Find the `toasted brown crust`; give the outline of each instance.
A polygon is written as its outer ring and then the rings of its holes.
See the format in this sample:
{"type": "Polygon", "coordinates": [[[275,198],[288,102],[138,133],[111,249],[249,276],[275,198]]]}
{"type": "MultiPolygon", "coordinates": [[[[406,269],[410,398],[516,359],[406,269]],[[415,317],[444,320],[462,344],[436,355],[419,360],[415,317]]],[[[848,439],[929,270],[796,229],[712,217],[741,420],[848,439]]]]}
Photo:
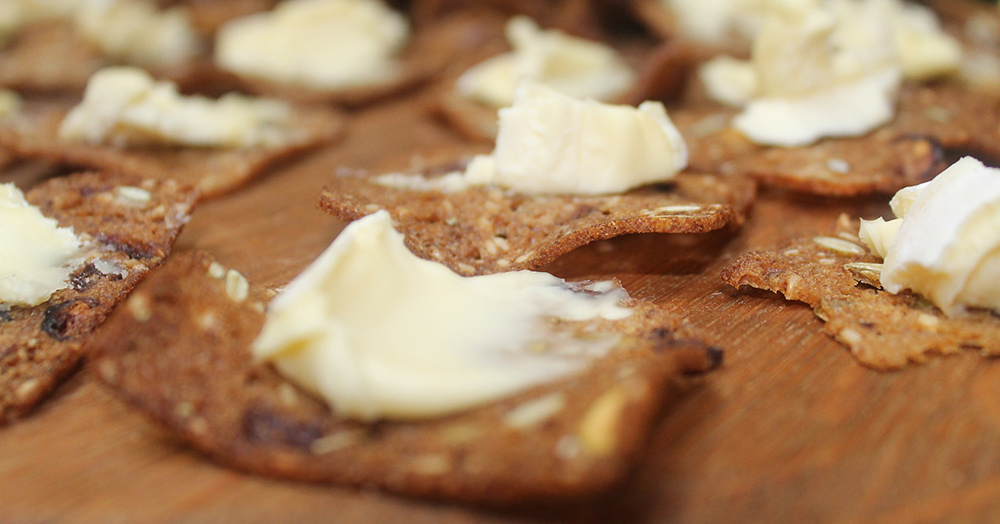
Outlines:
{"type": "MultiPolygon", "coordinates": [[[[389,211],[398,230],[405,235],[407,246],[421,257],[440,262],[462,274],[468,275],[537,268],[574,249],[595,241],[633,233],[702,233],[743,222],[755,195],[755,185],[747,179],[700,174],[682,173],[672,183],[641,188],[620,195],[598,196],[547,195],[529,196],[491,186],[475,187],[452,193],[438,191],[387,187],[376,183],[369,174],[341,171],[326,187],[319,199],[319,207],[341,219],[354,220],[382,208],[389,211]]],[[[462,169],[463,162],[434,171],[439,174],[451,169],[462,169]]]]}
{"type": "Polygon", "coordinates": [[[703,371],[720,363],[721,353],[693,339],[676,318],[651,305],[637,305],[635,313],[625,320],[565,325],[572,332],[621,333],[621,345],[583,374],[485,406],[450,416],[418,422],[386,421],[368,424],[335,416],[323,403],[283,379],[271,366],[253,362],[249,347],[264,322],[264,305],[274,293],[251,284],[248,298],[238,302],[226,291],[226,279],[210,276],[211,261],[205,254],[185,253],[176,256],[134,292],[94,339],[92,369],[126,398],[180,435],[185,441],[219,461],[252,472],[295,479],[377,487],[405,494],[492,503],[573,498],[607,488],[626,473],[643,444],[672,377],[684,372],[703,371]],[[519,427],[509,418],[513,409],[554,395],[562,398],[562,406],[519,427]]]}
{"type": "Polygon", "coordinates": [[[765,147],[754,144],[727,124],[736,110],[704,107],[672,111],[671,116],[688,142],[691,153],[690,166],[706,171],[749,175],[764,183],[816,194],[848,196],[879,192],[888,193],[927,180],[946,166],[945,158],[949,152],[973,153],[993,159],[1000,158],[995,122],[1000,118],[1000,98],[991,93],[972,92],[958,85],[945,84],[932,86],[905,86],[901,94],[896,119],[862,138],[826,138],[812,145],[792,148],[765,147]]]}
{"type": "Polygon", "coordinates": [[[196,187],[201,193],[202,198],[214,197],[238,188],[262,172],[267,166],[301,152],[338,139],[343,134],[345,118],[339,113],[326,107],[299,108],[290,120],[289,132],[296,136],[296,140],[280,147],[233,149],[169,146],[123,147],[68,143],[58,140],[59,124],[71,107],[72,103],[52,101],[27,102],[20,112],[4,121],[0,129],[0,147],[5,147],[16,156],[40,159],[74,166],[118,172],[145,178],[174,179],[196,187]]]}
{"type": "Polygon", "coordinates": [[[799,240],[779,250],[751,252],[741,257],[722,273],[723,280],[736,287],[746,285],[783,294],[787,299],[801,301],[812,306],[817,316],[825,321],[824,331],[849,347],[853,355],[864,365],[884,370],[901,368],[911,362],[924,362],[930,353],[951,354],[966,349],[980,350],[984,355],[1000,355],[1000,317],[987,311],[974,311],[962,318],[948,318],[929,302],[909,292],[894,295],[881,289],[876,272],[857,263],[881,263],[881,259],[869,254],[850,230],[857,231],[857,223],[853,222],[834,237],[819,237],[799,240]],[[849,244],[845,248],[833,249],[829,247],[831,239],[849,244]]]}
{"type": "Polygon", "coordinates": [[[139,180],[134,178],[93,173],[84,173],[48,180],[27,193],[26,199],[62,225],[72,227],[77,234],[89,236],[100,251],[99,259],[125,270],[125,275],[102,273],[91,261],[71,277],[72,287],[57,291],[47,302],[33,307],[0,309],[0,424],[8,423],[22,416],[54,390],[64,377],[71,373],[85,352],[80,343],[101,323],[111,310],[149,271],[163,260],[188,217],[195,198],[195,191],[170,180],[139,180]],[[115,189],[123,185],[142,187],[152,196],[147,204],[125,201],[115,195],[115,189]]]}

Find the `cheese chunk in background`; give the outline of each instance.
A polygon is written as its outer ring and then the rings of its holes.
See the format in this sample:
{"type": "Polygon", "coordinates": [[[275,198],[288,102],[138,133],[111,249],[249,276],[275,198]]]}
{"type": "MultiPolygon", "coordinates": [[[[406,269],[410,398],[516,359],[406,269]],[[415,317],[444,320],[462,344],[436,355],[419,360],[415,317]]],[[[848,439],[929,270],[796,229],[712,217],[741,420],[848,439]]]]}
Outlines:
{"type": "Polygon", "coordinates": [[[0,0],[0,45],[12,37],[25,27],[38,22],[62,19],[70,19],[85,0],[0,0]]]}
{"type": "Polygon", "coordinates": [[[158,10],[156,4],[148,0],[85,0],[75,14],[74,25],[77,32],[88,41],[96,44],[103,54],[115,60],[146,67],[166,67],[181,64],[190,60],[199,53],[201,45],[186,10],[182,8],[173,8],[162,11],[158,10]]]}
{"type": "Polygon", "coordinates": [[[512,47],[512,51],[489,59],[469,69],[457,80],[457,90],[462,96],[496,107],[508,106],[514,101],[514,94],[520,80],[529,79],[571,96],[607,101],[619,96],[630,88],[635,75],[613,49],[601,43],[571,36],[556,30],[543,30],[530,18],[518,15],[509,21],[506,28],[507,37],[512,47]]]}
{"type": "Polygon", "coordinates": [[[791,147],[808,144],[825,137],[863,135],[890,121],[894,117],[896,95],[904,74],[910,78],[921,79],[953,72],[959,67],[961,58],[957,42],[942,32],[932,12],[894,0],[834,0],[827,2],[816,0],[775,0],[754,42],[751,61],[720,57],[706,63],[699,72],[710,96],[723,103],[746,107],[733,121],[733,126],[759,144],[791,147]]]}
{"type": "Polygon", "coordinates": [[[673,14],[677,21],[677,30],[684,36],[703,43],[721,45],[733,38],[752,38],[759,29],[770,0],[659,0],[673,14]]]}
{"type": "Polygon", "coordinates": [[[0,309],[12,306],[33,306],[45,302],[54,292],[67,287],[70,274],[83,262],[81,241],[70,228],[59,227],[55,220],[44,216],[38,209],[27,202],[19,189],[11,183],[0,184],[0,309]]]}
{"type": "Polygon", "coordinates": [[[472,159],[465,171],[451,173],[435,179],[394,174],[380,176],[377,180],[382,185],[455,191],[472,186],[493,184],[526,194],[599,194],[618,193],[646,184],[669,181],[687,165],[687,148],[682,136],[670,120],[662,104],[657,102],[645,102],[638,107],[606,104],[592,100],[572,98],[530,81],[524,81],[518,88],[513,106],[499,110],[499,130],[494,151],[489,155],[480,155],[472,159]]]}
{"type": "Polygon", "coordinates": [[[618,341],[618,336],[580,338],[552,332],[551,319],[577,321],[626,318],[632,311],[621,304],[628,298],[624,290],[611,282],[599,282],[585,287],[567,283],[547,273],[523,271],[471,277],[460,276],[441,264],[416,257],[404,245],[402,235],[393,230],[389,213],[380,211],[349,224],[325,252],[285,288],[270,304],[266,322],[252,349],[257,358],[273,362],[284,376],[325,399],[337,414],[368,420],[384,418],[408,419],[440,416],[485,404],[585,369],[593,360],[610,352],[618,341]]]}
{"type": "Polygon", "coordinates": [[[960,315],[966,307],[985,308],[1000,312],[1000,169],[987,167],[974,158],[964,157],[929,182],[900,190],[890,203],[896,219],[887,222],[883,220],[862,221],[861,236],[873,251],[885,257],[880,279],[883,288],[893,294],[908,289],[925,297],[950,316],[960,315]]]}
{"type": "Polygon", "coordinates": [[[409,28],[405,17],[376,0],[286,0],[269,12],[255,14],[229,22],[220,29],[216,39],[215,61],[222,68],[238,74],[274,81],[280,83],[319,89],[337,89],[373,85],[393,80],[400,72],[396,57],[409,40],[409,28]]]}
{"type": "Polygon", "coordinates": [[[94,74],[88,83],[82,103],[69,112],[60,125],[59,138],[65,141],[122,146],[153,144],[172,144],[211,147],[237,147],[278,146],[287,140],[284,125],[290,117],[292,109],[286,102],[253,98],[235,94],[226,95],[217,100],[196,96],[179,95],[175,84],[167,82],[158,82],[142,70],[130,67],[105,68],[94,74]]]}

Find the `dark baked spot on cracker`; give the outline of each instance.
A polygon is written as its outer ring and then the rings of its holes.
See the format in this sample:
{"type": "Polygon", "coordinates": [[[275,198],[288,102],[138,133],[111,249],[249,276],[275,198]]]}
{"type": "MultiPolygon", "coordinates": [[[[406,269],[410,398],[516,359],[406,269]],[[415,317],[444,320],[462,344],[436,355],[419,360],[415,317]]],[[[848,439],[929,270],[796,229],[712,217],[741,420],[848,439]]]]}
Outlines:
{"type": "Polygon", "coordinates": [[[80,297],[63,302],[51,304],[45,310],[40,328],[45,333],[56,340],[63,341],[73,334],[76,320],[80,315],[85,315],[87,311],[100,305],[97,299],[89,297],[80,297]]]}
{"type": "MultiPolygon", "coordinates": [[[[98,270],[92,262],[86,265],[71,275],[70,283],[75,291],[84,291],[93,285],[96,281],[96,277],[99,277],[104,274],[98,270]]],[[[107,275],[113,279],[121,279],[120,275],[107,275]]]]}
{"type": "Polygon", "coordinates": [[[108,246],[117,251],[124,253],[130,258],[134,260],[139,260],[165,256],[163,250],[160,246],[147,245],[137,242],[127,240],[122,238],[118,235],[110,234],[101,234],[96,237],[100,242],[108,246]]]}

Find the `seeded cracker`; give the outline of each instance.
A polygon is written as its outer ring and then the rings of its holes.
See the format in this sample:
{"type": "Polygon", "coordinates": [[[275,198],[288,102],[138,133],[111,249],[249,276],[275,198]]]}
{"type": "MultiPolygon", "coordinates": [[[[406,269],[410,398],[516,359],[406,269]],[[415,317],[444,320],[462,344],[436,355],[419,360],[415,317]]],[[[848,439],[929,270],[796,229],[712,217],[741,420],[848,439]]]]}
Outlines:
{"type": "Polygon", "coordinates": [[[671,116],[687,141],[691,152],[690,166],[695,169],[749,175],[764,183],[786,187],[809,193],[846,196],[878,192],[892,193],[904,187],[928,180],[947,166],[943,156],[951,152],[972,153],[990,159],[1000,159],[1000,149],[996,124],[1000,117],[1000,98],[994,94],[970,91],[958,85],[945,84],[936,86],[905,86],[901,93],[896,116],[892,122],[863,137],[851,138],[825,138],[810,146],[790,148],[756,146],[727,124],[736,111],[731,109],[679,109],[671,112],[671,116]]]}
{"type": "Polygon", "coordinates": [[[881,370],[899,369],[911,362],[924,362],[928,353],[953,354],[965,349],[979,350],[985,355],[1000,355],[1000,317],[987,311],[974,310],[965,318],[947,318],[931,303],[909,292],[894,295],[882,290],[878,278],[882,260],[870,254],[852,231],[858,230],[856,221],[835,236],[801,239],[780,250],[751,252],[741,257],[722,273],[723,281],[737,287],[746,285],[783,294],[786,299],[802,301],[811,306],[818,317],[825,321],[824,331],[849,347],[853,355],[863,364],[881,370]]]}
{"type": "MultiPolygon", "coordinates": [[[[476,187],[452,193],[429,190],[388,187],[374,182],[372,176],[357,172],[339,172],[319,197],[319,207],[343,220],[354,220],[383,208],[390,212],[397,230],[404,234],[407,247],[419,256],[442,263],[463,275],[472,275],[539,268],[559,256],[594,241],[635,233],[701,233],[718,229],[730,223],[741,224],[755,195],[755,185],[747,179],[682,172],[672,183],[641,188],[620,195],[600,196],[576,196],[570,195],[528,196],[492,186],[476,187]]],[[[464,165],[458,164],[433,171],[439,174],[452,169],[462,169],[464,165]]]]}
{"type": "Polygon", "coordinates": [[[264,322],[264,305],[274,293],[246,281],[198,252],[175,256],[137,290],[94,339],[92,370],[127,398],[199,450],[232,467],[267,475],[356,486],[372,486],[405,494],[479,502],[497,503],[578,497],[610,487],[626,473],[640,451],[672,378],[684,373],[707,370],[721,362],[721,352],[695,340],[674,317],[651,305],[637,305],[635,313],[625,320],[565,324],[566,331],[587,337],[599,333],[618,333],[623,337],[617,349],[580,375],[459,414],[417,422],[381,422],[368,424],[337,417],[321,402],[284,380],[270,365],[253,363],[249,347],[264,322]]]}
{"type": "Polygon", "coordinates": [[[146,273],[162,261],[189,215],[195,198],[195,191],[168,180],[138,180],[133,178],[92,173],[84,173],[49,180],[29,191],[25,199],[40,208],[43,214],[58,220],[60,226],[71,226],[78,236],[87,235],[100,247],[100,255],[71,276],[71,288],[58,291],[45,303],[29,308],[16,307],[0,309],[0,424],[8,423],[22,416],[55,389],[62,379],[74,370],[79,360],[87,353],[80,345],[146,273]]]}
{"type": "Polygon", "coordinates": [[[57,134],[60,123],[73,104],[59,101],[36,101],[25,103],[20,112],[4,121],[0,128],[0,147],[5,147],[16,156],[33,158],[75,166],[119,172],[140,177],[160,179],[174,179],[196,187],[203,198],[214,197],[237,188],[256,176],[273,163],[339,138],[344,130],[344,117],[334,110],[320,107],[300,108],[290,119],[289,133],[297,140],[278,148],[208,148],[177,146],[118,147],[107,145],[94,145],[66,143],[59,140],[57,134]]]}

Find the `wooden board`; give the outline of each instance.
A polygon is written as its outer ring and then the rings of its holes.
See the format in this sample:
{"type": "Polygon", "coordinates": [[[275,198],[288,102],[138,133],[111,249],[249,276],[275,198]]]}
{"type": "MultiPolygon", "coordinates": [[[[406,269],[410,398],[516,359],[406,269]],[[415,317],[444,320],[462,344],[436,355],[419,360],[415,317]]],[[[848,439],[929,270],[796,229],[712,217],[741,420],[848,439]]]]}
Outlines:
{"type": "MultiPolygon", "coordinates": [[[[745,228],[737,233],[632,236],[588,246],[559,259],[547,269],[568,279],[618,277],[634,296],[653,300],[686,316],[727,352],[723,368],[703,378],[691,380],[682,399],[667,409],[634,476],[612,494],[571,507],[488,510],[403,498],[371,492],[261,478],[226,470],[176,442],[85,374],[78,375],[31,417],[0,432],[0,521],[133,522],[403,522],[408,523],[578,522],[889,521],[991,521],[1000,506],[1000,363],[971,354],[939,359],[895,373],[880,373],[859,366],[840,345],[819,332],[820,323],[804,305],[788,303],[767,292],[729,290],[717,276],[727,261],[749,249],[830,228],[840,212],[872,218],[886,211],[886,197],[854,200],[812,198],[765,190],[745,228]]],[[[455,135],[426,117],[414,99],[387,103],[354,116],[346,142],[276,168],[244,190],[200,206],[176,249],[205,249],[254,280],[277,285],[291,278],[335,237],[343,225],[314,208],[314,198],[337,166],[365,167],[420,147],[457,142],[455,135]]],[[[15,178],[26,184],[37,178],[21,174],[15,178]]],[[[16,175],[5,171],[0,181],[16,175]]]]}

